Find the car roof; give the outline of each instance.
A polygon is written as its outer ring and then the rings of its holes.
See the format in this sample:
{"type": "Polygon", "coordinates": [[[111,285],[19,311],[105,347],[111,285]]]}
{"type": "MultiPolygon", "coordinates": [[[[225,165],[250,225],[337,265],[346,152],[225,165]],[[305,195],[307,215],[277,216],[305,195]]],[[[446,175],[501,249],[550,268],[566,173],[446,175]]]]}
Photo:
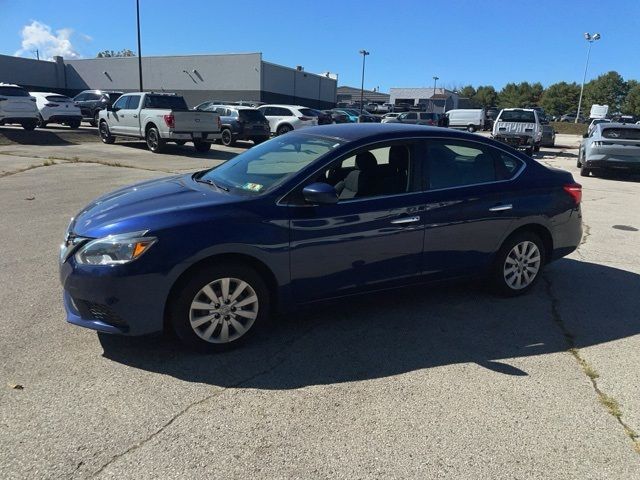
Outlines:
{"type": "Polygon", "coordinates": [[[260,105],[259,108],[268,107],[275,107],[294,108],[298,108],[296,109],[305,108],[310,108],[304,106],[298,105],[278,104],[263,104],[265,105],[260,105]]]}
{"type": "Polygon", "coordinates": [[[123,93],[122,91],[110,90],[88,89],[90,90],[84,90],[80,92],[79,93],[79,94],[84,93],[118,93],[122,94],[123,93]]]}
{"type": "Polygon", "coordinates": [[[595,127],[601,130],[609,129],[622,128],[640,129],[640,125],[633,123],[611,122],[607,122],[603,123],[600,123],[595,127]]]}
{"type": "MultiPolygon", "coordinates": [[[[209,106],[214,107],[221,107],[238,110],[257,110],[257,108],[249,106],[241,105],[218,104],[214,103],[209,106]]],[[[208,102],[203,102],[206,103],[208,102]]]]}
{"type": "Polygon", "coordinates": [[[399,137],[423,136],[426,137],[434,136],[467,139],[485,143],[491,143],[490,141],[478,135],[450,129],[435,127],[397,123],[358,123],[356,124],[337,124],[318,126],[312,128],[300,130],[300,134],[305,134],[329,137],[347,141],[355,141],[370,137],[379,137],[383,141],[387,135],[392,138],[399,137]]]}

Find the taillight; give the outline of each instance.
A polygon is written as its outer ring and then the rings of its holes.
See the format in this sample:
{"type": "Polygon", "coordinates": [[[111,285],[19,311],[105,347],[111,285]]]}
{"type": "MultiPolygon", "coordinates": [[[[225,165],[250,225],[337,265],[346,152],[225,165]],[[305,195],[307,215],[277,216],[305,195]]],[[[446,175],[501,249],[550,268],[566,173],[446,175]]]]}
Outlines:
{"type": "Polygon", "coordinates": [[[582,185],[577,183],[568,184],[563,187],[564,191],[566,192],[573,198],[576,205],[580,204],[582,197],[582,185]]]}
{"type": "Polygon", "coordinates": [[[298,120],[304,121],[308,121],[313,120],[314,117],[300,116],[302,117],[297,117],[300,119],[298,120]]]}
{"type": "Polygon", "coordinates": [[[53,103],[46,103],[45,106],[48,107],[55,107],[59,106],[59,104],[53,103]]]}
{"type": "Polygon", "coordinates": [[[221,127],[221,121],[220,116],[215,117],[217,118],[217,127],[220,131],[221,127]]]}
{"type": "Polygon", "coordinates": [[[163,118],[167,127],[172,128],[176,127],[175,126],[175,118],[173,114],[168,114],[170,115],[163,115],[163,118]]]}

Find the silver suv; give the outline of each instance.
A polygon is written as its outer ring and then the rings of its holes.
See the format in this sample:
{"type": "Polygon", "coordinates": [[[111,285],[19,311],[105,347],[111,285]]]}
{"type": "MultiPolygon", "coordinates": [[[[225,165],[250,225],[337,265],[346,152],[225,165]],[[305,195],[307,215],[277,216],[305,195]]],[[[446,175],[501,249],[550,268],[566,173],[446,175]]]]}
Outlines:
{"type": "Polygon", "coordinates": [[[36,99],[29,94],[27,90],[17,85],[0,83],[0,125],[9,124],[20,124],[26,130],[34,130],[38,122],[38,110],[36,104],[36,99]]]}

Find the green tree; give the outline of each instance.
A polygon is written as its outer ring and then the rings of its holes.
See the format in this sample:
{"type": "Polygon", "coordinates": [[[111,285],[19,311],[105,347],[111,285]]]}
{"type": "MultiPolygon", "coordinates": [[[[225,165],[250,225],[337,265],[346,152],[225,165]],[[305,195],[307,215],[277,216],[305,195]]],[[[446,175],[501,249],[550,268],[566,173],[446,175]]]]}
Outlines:
{"type": "Polygon", "coordinates": [[[476,95],[476,89],[472,86],[470,84],[459,89],[458,92],[461,97],[471,99],[476,95]]]}
{"type": "Polygon", "coordinates": [[[137,55],[130,49],[124,49],[119,51],[107,50],[102,51],[97,54],[97,58],[122,57],[133,57],[137,55]]]}
{"type": "Polygon", "coordinates": [[[640,116],[640,84],[634,80],[629,89],[625,99],[623,109],[623,113],[640,116]]]}
{"type": "Polygon", "coordinates": [[[609,105],[609,111],[612,112],[620,111],[623,106],[628,87],[621,75],[614,71],[610,71],[585,84],[582,113],[588,115],[593,104],[609,105]]]}
{"type": "Polygon", "coordinates": [[[488,107],[497,105],[498,94],[493,86],[479,86],[476,91],[476,93],[473,98],[474,103],[482,107],[488,107]]]}
{"type": "Polygon", "coordinates": [[[580,91],[580,87],[575,83],[560,82],[550,85],[544,92],[541,99],[540,104],[544,109],[546,113],[553,115],[562,115],[571,112],[576,113],[580,91]]]}
{"type": "Polygon", "coordinates": [[[500,92],[498,96],[500,106],[503,108],[532,106],[537,106],[539,103],[544,90],[542,85],[538,82],[531,84],[528,82],[522,82],[518,84],[514,83],[508,83],[500,92]]]}

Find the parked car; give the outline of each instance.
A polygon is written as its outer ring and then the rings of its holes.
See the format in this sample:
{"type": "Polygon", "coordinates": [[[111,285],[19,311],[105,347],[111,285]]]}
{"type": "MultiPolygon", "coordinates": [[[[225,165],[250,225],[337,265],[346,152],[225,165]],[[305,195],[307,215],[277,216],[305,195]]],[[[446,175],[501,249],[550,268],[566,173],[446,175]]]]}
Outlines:
{"type": "Polygon", "coordinates": [[[630,123],[632,124],[636,122],[636,120],[635,116],[631,115],[615,115],[611,118],[612,122],[621,123],[630,123]]]}
{"type": "Polygon", "coordinates": [[[502,109],[493,127],[492,136],[495,140],[505,143],[519,150],[524,150],[527,155],[532,155],[534,151],[539,151],[542,138],[542,126],[537,111],[533,109],[507,108],[509,109],[502,109]]]}
{"type": "Polygon", "coordinates": [[[439,121],[441,114],[430,112],[404,112],[395,117],[389,117],[382,120],[383,123],[397,123],[412,124],[423,125],[438,126],[439,121]]]}
{"type": "Polygon", "coordinates": [[[597,124],[590,134],[586,134],[580,146],[578,155],[577,166],[582,176],[596,175],[600,172],[608,170],[614,170],[640,172],[640,125],[607,122],[597,124]]]}
{"type": "Polygon", "coordinates": [[[368,112],[373,113],[380,114],[384,114],[390,112],[390,107],[391,105],[387,103],[382,104],[374,103],[369,103],[366,108],[368,112]]]}
{"type": "Polygon", "coordinates": [[[181,145],[192,141],[197,152],[208,152],[212,142],[221,138],[221,124],[219,115],[212,112],[190,111],[183,97],[171,93],[135,92],[122,95],[114,104],[99,112],[99,132],[103,143],[112,144],[117,137],[123,137],[144,139],[150,151],[160,153],[164,150],[167,142],[172,142],[181,145]]]}
{"type": "Polygon", "coordinates": [[[349,123],[349,116],[345,113],[340,112],[338,111],[328,110],[324,110],[323,112],[328,115],[330,115],[332,119],[332,123],[340,124],[341,123],[349,123]]]}
{"type": "Polygon", "coordinates": [[[402,114],[399,112],[391,112],[382,116],[381,121],[382,123],[386,123],[385,120],[386,119],[395,118],[402,114]]]}
{"type": "Polygon", "coordinates": [[[347,116],[350,123],[380,123],[380,117],[376,116],[370,114],[365,111],[361,114],[359,110],[352,109],[348,108],[333,109],[334,112],[341,113],[347,116]]]}
{"type": "Polygon", "coordinates": [[[113,105],[123,93],[119,91],[105,90],[85,90],[76,95],[73,99],[76,105],[80,108],[84,121],[88,121],[93,126],[98,126],[98,115],[99,111],[104,109],[109,106],[113,105]]]}
{"type": "Polygon", "coordinates": [[[485,120],[485,111],[482,109],[453,109],[446,112],[449,119],[449,127],[457,129],[465,129],[470,132],[474,132],[477,130],[481,130],[484,128],[485,120]]]}
{"type": "Polygon", "coordinates": [[[319,110],[313,109],[309,109],[312,115],[316,117],[318,121],[318,125],[326,125],[334,123],[333,120],[332,115],[319,110]]]}
{"type": "Polygon", "coordinates": [[[271,132],[276,135],[281,135],[289,132],[293,130],[317,125],[318,121],[309,108],[303,106],[281,105],[261,105],[258,109],[269,121],[271,132]]]}
{"type": "Polygon", "coordinates": [[[556,132],[553,126],[552,127],[548,121],[541,124],[541,130],[542,132],[541,137],[540,146],[547,147],[554,147],[555,145],[556,132]]]}
{"type": "Polygon", "coordinates": [[[345,115],[347,118],[349,123],[357,123],[359,118],[359,111],[352,110],[347,108],[334,108],[336,109],[332,109],[332,111],[338,114],[345,115]]]}
{"type": "Polygon", "coordinates": [[[406,125],[368,125],[326,125],[271,139],[210,170],[157,179],[117,190],[90,203],[70,223],[60,253],[60,273],[68,322],[109,334],[139,335],[171,328],[184,343],[198,349],[219,350],[239,345],[276,311],[292,311],[298,306],[327,299],[425,282],[467,277],[488,277],[499,293],[512,297],[529,292],[540,279],[545,265],[576,250],[582,235],[581,188],[567,171],[551,169],[504,145],[468,133],[406,125]]]}
{"type": "Polygon", "coordinates": [[[197,110],[217,113],[220,117],[221,126],[220,141],[224,146],[234,146],[237,140],[250,140],[257,144],[264,142],[270,138],[270,126],[268,121],[260,111],[255,108],[244,106],[236,106],[207,104],[202,108],[195,107],[197,110]]]}
{"type": "MultiPolygon", "coordinates": [[[[565,122],[574,123],[576,119],[576,114],[574,113],[569,113],[571,114],[566,114],[561,116],[560,118],[560,122],[565,122]]],[[[578,123],[585,123],[585,119],[581,114],[578,119],[578,123]]]]}
{"type": "Polygon", "coordinates": [[[597,119],[593,119],[589,125],[587,133],[590,134],[594,130],[595,126],[601,123],[610,123],[611,121],[610,119],[602,118],[595,118],[597,119]]]}
{"type": "Polygon", "coordinates": [[[30,92],[30,95],[36,99],[36,106],[39,112],[38,123],[38,127],[44,128],[47,124],[52,123],[64,124],[73,129],[79,128],[82,118],[81,109],[74,104],[72,99],[64,95],[48,92],[30,92]]]}
{"type": "Polygon", "coordinates": [[[13,84],[0,83],[0,125],[9,124],[19,124],[26,130],[34,130],[38,122],[38,111],[35,98],[31,96],[27,90],[17,85],[13,84]]]}

